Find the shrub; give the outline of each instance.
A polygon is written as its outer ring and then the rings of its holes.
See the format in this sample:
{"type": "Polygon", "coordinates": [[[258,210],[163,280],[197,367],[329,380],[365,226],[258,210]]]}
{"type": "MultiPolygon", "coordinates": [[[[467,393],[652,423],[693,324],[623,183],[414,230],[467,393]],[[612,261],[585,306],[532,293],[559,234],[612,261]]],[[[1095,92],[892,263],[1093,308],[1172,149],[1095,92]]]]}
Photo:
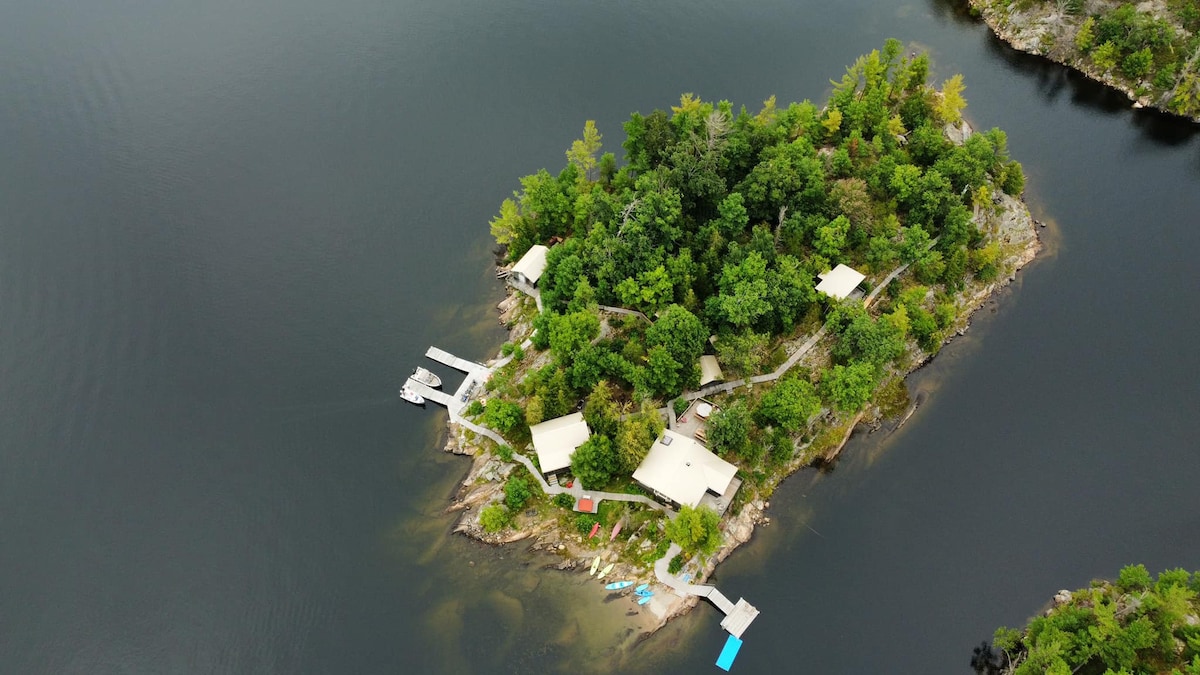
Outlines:
{"type": "Polygon", "coordinates": [[[1112,41],[1107,41],[1095,48],[1091,55],[1093,62],[1103,73],[1112,70],[1117,64],[1118,53],[1116,45],[1112,41]]]}
{"type": "Polygon", "coordinates": [[[472,400],[465,410],[465,415],[469,417],[474,417],[484,412],[484,406],[478,399],[472,400]]]}
{"type": "Polygon", "coordinates": [[[1086,54],[1091,51],[1094,46],[1094,25],[1095,21],[1093,17],[1088,17],[1081,25],[1076,35],[1074,42],[1077,49],[1086,54]]]}
{"type": "Polygon", "coordinates": [[[677,417],[681,415],[686,411],[691,402],[684,398],[676,398],[673,403],[673,408],[674,412],[677,417]]]}
{"type": "Polygon", "coordinates": [[[554,497],[553,501],[555,505],[568,510],[573,509],[575,501],[571,494],[565,493],[560,493],[554,497]]]}
{"type": "Polygon", "coordinates": [[[1123,59],[1121,66],[1122,72],[1129,77],[1135,79],[1141,79],[1148,73],[1153,61],[1153,54],[1149,48],[1143,48],[1130,54],[1123,59]]]}
{"type": "Polygon", "coordinates": [[[496,449],[496,454],[503,462],[511,462],[513,459],[513,449],[507,445],[501,445],[496,449]]]}
{"type": "Polygon", "coordinates": [[[677,554],[669,561],[668,570],[669,574],[676,574],[680,572],[684,565],[685,561],[683,558],[682,554],[677,554]]]}
{"type": "Polygon", "coordinates": [[[505,435],[517,429],[524,423],[524,412],[518,404],[497,399],[492,399],[487,405],[484,412],[484,423],[505,435]]]}
{"type": "Polygon", "coordinates": [[[1116,585],[1120,590],[1125,592],[1134,591],[1142,591],[1150,588],[1153,580],[1150,574],[1143,564],[1127,566],[1121,569],[1116,585]]]}
{"type": "Polygon", "coordinates": [[[1153,79],[1153,84],[1157,89],[1164,90],[1170,89],[1174,84],[1176,76],[1177,63],[1171,62],[1160,68],[1156,73],[1153,79]]]}
{"type": "Polygon", "coordinates": [[[505,503],[508,508],[515,512],[521,509],[533,494],[527,482],[522,478],[515,476],[510,476],[504,487],[505,499],[505,503]]]}
{"type": "Polygon", "coordinates": [[[496,503],[488,506],[484,508],[480,515],[480,524],[486,532],[496,532],[504,528],[509,524],[510,518],[510,513],[503,505],[496,503]]]}
{"type": "Polygon", "coordinates": [[[589,534],[593,526],[599,521],[593,514],[581,513],[575,517],[575,526],[577,531],[581,534],[585,535],[589,534]]]}

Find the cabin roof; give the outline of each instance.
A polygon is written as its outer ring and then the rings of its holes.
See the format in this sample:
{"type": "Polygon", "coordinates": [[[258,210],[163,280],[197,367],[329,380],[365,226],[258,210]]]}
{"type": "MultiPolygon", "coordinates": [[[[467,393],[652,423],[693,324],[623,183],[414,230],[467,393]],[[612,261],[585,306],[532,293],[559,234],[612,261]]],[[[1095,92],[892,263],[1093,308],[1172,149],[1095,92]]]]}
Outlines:
{"type": "Polygon", "coordinates": [[[693,439],[670,430],[663,430],[632,477],[637,481],[680,505],[697,506],[708,490],[723,495],[738,469],[732,464],[718,457],[693,439]]]}
{"type": "Polygon", "coordinates": [[[589,438],[590,432],[580,411],[568,415],[543,422],[530,427],[533,444],[543,473],[549,473],[569,467],[572,453],[589,438]]]}
{"type": "Polygon", "coordinates": [[[543,245],[533,245],[512,268],[512,273],[521,275],[531,283],[536,283],[545,271],[548,248],[543,245]]]}
{"type": "Polygon", "coordinates": [[[865,278],[865,275],[843,264],[838,264],[834,269],[817,276],[822,280],[816,287],[817,291],[822,292],[838,300],[844,299],[850,295],[865,278]]]}
{"type": "Polygon", "coordinates": [[[699,360],[699,367],[701,372],[699,385],[702,387],[710,383],[724,380],[724,375],[716,357],[712,355],[702,355],[699,360]]]}

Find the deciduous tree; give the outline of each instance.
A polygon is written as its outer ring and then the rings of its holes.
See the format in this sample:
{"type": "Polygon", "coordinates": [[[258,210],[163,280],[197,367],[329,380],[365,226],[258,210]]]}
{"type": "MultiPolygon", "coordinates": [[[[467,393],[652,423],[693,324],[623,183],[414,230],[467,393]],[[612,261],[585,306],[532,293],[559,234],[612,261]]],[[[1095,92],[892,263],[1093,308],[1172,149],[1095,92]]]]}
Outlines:
{"type": "Polygon", "coordinates": [[[721,539],[719,514],[705,506],[693,507],[684,505],[674,519],[668,522],[666,530],[668,537],[689,554],[699,553],[710,556],[719,547],[721,539]]]}
{"type": "Polygon", "coordinates": [[[607,485],[620,467],[619,461],[613,444],[606,435],[591,435],[587,441],[576,449],[571,457],[571,473],[585,485],[591,489],[599,489],[607,485]]]}

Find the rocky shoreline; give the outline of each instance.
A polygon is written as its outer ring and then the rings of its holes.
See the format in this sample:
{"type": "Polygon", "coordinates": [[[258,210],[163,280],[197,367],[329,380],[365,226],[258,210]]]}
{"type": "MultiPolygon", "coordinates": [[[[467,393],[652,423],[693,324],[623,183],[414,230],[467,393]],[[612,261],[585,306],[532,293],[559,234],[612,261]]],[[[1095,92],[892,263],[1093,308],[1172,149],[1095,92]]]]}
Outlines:
{"type": "MultiPolygon", "coordinates": [[[[1148,90],[1144,82],[1132,84],[1116,77],[1110,72],[1102,72],[1090,60],[1080,57],[1072,45],[1084,17],[1062,14],[1055,3],[1035,4],[1027,9],[1015,9],[1008,3],[999,3],[989,0],[966,0],[973,15],[979,16],[999,39],[1018,51],[1045,58],[1073,69],[1094,81],[1124,93],[1131,102],[1134,109],[1148,108],[1194,122],[1200,122],[1200,116],[1182,115],[1168,108],[1174,89],[1156,98],[1138,90],[1148,90]]],[[[1152,8],[1156,4],[1152,1],[1140,4],[1152,8]]]]}
{"type": "MultiPolygon", "coordinates": [[[[615,561],[619,552],[616,544],[593,548],[582,535],[559,527],[557,518],[535,518],[536,513],[526,513],[514,523],[514,528],[493,534],[485,532],[477,519],[484,506],[503,497],[503,483],[518,464],[505,461],[493,451],[494,443],[453,422],[448,422],[443,451],[474,458],[445,512],[460,514],[454,532],[496,547],[529,540],[528,549],[548,557],[543,569],[581,573],[598,553],[615,561]]],[[[1031,262],[1042,248],[1037,224],[1021,200],[1000,193],[993,209],[982,217],[992,236],[1002,246],[1002,275],[989,283],[970,281],[957,299],[958,315],[944,343],[967,331],[971,316],[999,291],[1016,279],[1017,272],[1031,262]]],[[[718,551],[702,560],[692,560],[686,568],[698,582],[708,578],[719,563],[752,538],[756,526],[769,526],[770,518],[764,514],[770,503],[762,498],[746,502],[739,512],[724,521],[724,538],[718,551]]],[[[778,481],[805,467],[834,461],[860,424],[878,428],[887,414],[877,405],[873,405],[844,421],[830,414],[826,428],[837,430],[841,438],[816,456],[802,452],[778,474],[778,481]]],[[[645,636],[665,626],[672,618],[688,613],[699,601],[698,596],[679,597],[664,589],[645,608],[649,615],[643,621],[645,636]]],[[[529,299],[511,290],[499,306],[501,323],[509,327],[511,342],[525,341],[531,331],[529,299]]],[[[610,577],[617,579],[654,579],[650,568],[619,562],[610,577]]],[[[912,343],[902,378],[934,358],[912,343]]],[[[948,136],[961,138],[972,133],[965,123],[959,128],[948,129],[948,136]]],[[[807,357],[805,362],[829,357],[826,344],[807,357]]],[[[914,414],[915,404],[906,410],[897,427],[914,414]]]]}

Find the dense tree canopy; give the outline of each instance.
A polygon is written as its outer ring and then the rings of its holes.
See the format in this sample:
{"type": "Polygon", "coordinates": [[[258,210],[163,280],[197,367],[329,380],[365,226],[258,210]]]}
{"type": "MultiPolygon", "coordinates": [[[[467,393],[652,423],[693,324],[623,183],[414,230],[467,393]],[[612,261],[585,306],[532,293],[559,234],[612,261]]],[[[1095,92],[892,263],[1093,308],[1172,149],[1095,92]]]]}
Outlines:
{"type": "Polygon", "coordinates": [[[962,120],[964,84],[960,75],[949,78],[940,90],[928,84],[929,64],[925,54],[906,58],[901,43],[890,39],[882,49],[860,57],[836,83],[826,107],[806,101],[783,106],[770,97],[756,114],[685,93],[671,109],[632,115],[624,127],[624,165],[602,151],[600,130],[590,120],[567,152],[567,166],[556,176],[544,170],[524,178],[492,222],[492,233],[514,261],[535,244],[551,245],[539,286],[543,309],[533,320],[533,346],[548,352],[509,393],[527,402],[522,416],[500,404],[487,406],[484,423],[511,431],[573,411],[585,395],[584,413],[595,436],[576,452],[572,469],[587,485],[601,487],[614,476],[634,469],[659,431],[657,414],[618,421],[621,412],[655,400],[654,407],[699,385],[698,358],[708,350],[716,353],[728,380],[776,369],[787,357],[786,343],[812,333],[829,312],[833,365],[806,378],[791,377],[770,386],[754,406],[734,401],[707,422],[710,447],[745,464],[757,464],[770,448],[773,459],[789,457],[793,445],[775,432],[799,434],[820,410],[822,399],[837,412],[860,410],[911,341],[932,352],[941,344],[956,311],[951,296],[967,281],[997,275],[1001,252],[974,219],[998,192],[1020,193],[1025,183],[1019,165],[1009,159],[1005,134],[995,129],[952,143],[944,129],[962,120]],[[903,263],[923,285],[919,293],[888,293],[868,313],[858,301],[842,305],[815,291],[817,276],[840,263],[880,275],[903,263]],[[636,313],[612,314],[613,306],[636,313]]]}
{"type": "Polygon", "coordinates": [[[986,674],[1013,673],[1017,675],[1087,673],[1139,674],[1176,673],[1183,675],[1200,675],[1200,573],[1190,574],[1183,569],[1167,570],[1154,579],[1142,564],[1123,568],[1116,583],[1094,582],[1091,587],[1056,599],[1057,606],[1045,615],[1034,618],[1023,632],[1002,628],[996,631],[993,648],[985,643],[976,653],[973,663],[977,672],[986,674]]]}

